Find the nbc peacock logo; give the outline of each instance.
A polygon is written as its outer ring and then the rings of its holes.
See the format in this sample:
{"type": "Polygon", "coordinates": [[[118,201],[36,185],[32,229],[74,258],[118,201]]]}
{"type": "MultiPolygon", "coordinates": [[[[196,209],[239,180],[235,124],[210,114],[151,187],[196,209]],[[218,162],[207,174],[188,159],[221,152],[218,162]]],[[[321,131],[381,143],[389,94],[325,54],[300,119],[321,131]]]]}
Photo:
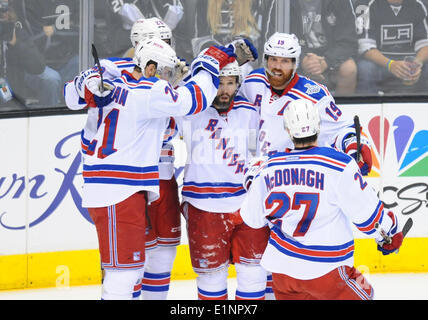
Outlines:
{"type": "Polygon", "coordinates": [[[380,177],[380,156],[384,160],[391,161],[390,156],[394,156],[397,166],[398,176],[405,177],[415,177],[428,176],[428,130],[415,130],[415,124],[411,117],[402,114],[394,119],[391,127],[391,123],[388,118],[384,118],[383,126],[381,125],[381,118],[378,116],[372,118],[369,122],[367,128],[373,143],[372,151],[373,167],[369,177],[380,177]],[[383,127],[383,135],[380,133],[383,127]],[[383,137],[383,144],[380,142],[383,137]],[[387,148],[394,148],[392,151],[387,148]],[[380,149],[383,145],[383,150],[380,149]]]}

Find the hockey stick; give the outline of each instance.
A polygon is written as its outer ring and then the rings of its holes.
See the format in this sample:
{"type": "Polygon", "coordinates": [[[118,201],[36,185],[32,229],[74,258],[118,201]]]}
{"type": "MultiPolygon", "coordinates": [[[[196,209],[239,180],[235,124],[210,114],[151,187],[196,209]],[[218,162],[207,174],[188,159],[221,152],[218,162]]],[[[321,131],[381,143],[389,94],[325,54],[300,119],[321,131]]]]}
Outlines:
{"type": "Polygon", "coordinates": [[[405,237],[413,225],[413,221],[412,218],[410,218],[406,221],[405,225],[404,225],[402,230],[403,238],[405,237]]]}
{"type": "MultiPolygon", "coordinates": [[[[392,238],[388,236],[384,230],[383,229],[379,229],[380,226],[378,222],[375,225],[375,227],[379,232],[387,244],[391,244],[392,242],[392,238]]],[[[406,222],[402,229],[403,238],[405,237],[413,225],[413,221],[412,218],[409,218],[406,222]]]]}
{"type": "Polygon", "coordinates": [[[92,44],[92,55],[94,59],[95,63],[96,64],[100,75],[101,83],[101,89],[100,87],[101,94],[104,90],[104,86],[103,81],[102,71],[99,59],[96,48],[94,44],[92,44]]]}
{"type": "Polygon", "coordinates": [[[359,118],[356,114],[354,117],[354,123],[356,135],[357,143],[356,159],[357,163],[361,160],[360,152],[361,134],[361,129],[360,125],[359,118]]]}

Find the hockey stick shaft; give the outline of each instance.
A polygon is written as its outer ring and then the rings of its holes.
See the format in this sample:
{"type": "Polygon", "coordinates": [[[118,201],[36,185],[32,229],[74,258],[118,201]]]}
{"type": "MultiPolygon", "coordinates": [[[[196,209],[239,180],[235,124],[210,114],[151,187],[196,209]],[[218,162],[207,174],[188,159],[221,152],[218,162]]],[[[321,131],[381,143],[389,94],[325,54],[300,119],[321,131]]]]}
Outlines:
{"type": "Polygon", "coordinates": [[[104,91],[104,87],[103,80],[102,71],[99,59],[96,48],[94,44],[92,44],[92,55],[94,59],[94,61],[98,69],[100,75],[101,85],[100,91],[102,92],[104,91]]]}
{"type": "Polygon", "coordinates": [[[360,160],[360,153],[361,135],[361,130],[359,118],[356,114],[354,117],[355,132],[356,132],[357,145],[356,158],[357,162],[361,161],[360,160]]]}
{"type": "Polygon", "coordinates": [[[404,225],[402,230],[403,238],[405,237],[413,225],[413,221],[412,218],[410,218],[406,221],[405,225],[404,225]]]}

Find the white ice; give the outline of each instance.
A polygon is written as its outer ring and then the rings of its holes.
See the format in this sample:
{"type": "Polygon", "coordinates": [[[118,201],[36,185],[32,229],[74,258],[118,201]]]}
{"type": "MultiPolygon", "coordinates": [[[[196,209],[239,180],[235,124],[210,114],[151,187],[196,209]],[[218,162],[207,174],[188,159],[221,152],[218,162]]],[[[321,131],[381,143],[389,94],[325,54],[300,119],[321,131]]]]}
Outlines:
{"type": "MultiPolygon", "coordinates": [[[[392,274],[364,274],[375,290],[375,300],[428,300],[428,273],[396,273],[392,274]]],[[[81,286],[57,288],[35,289],[0,291],[0,300],[100,300],[101,285],[92,285],[90,286],[81,286]]],[[[196,280],[174,280],[170,285],[169,300],[196,300],[196,280]]],[[[234,292],[236,288],[236,278],[228,278],[228,287],[229,299],[234,299],[234,292]]]]}

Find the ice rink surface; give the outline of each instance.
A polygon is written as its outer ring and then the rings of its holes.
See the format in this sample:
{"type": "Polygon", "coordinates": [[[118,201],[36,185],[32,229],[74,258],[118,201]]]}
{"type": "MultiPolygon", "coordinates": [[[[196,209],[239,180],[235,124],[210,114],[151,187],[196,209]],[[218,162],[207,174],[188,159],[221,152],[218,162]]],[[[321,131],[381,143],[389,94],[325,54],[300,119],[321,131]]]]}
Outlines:
{"type": "MultiPolygon", "coordinates": [[[[389,274],[365,274],[366,278],[373,287],[375,291],[375,300],[428,300],[428,273],[407,273],[405,274],[399,273],[389,274]]],[[[41,289],[28,289],[22,290],[0,291],[0,300],[100,300],[101,289],[101,285],[93,285],[89,286],[83,286],[41,289]]],[[[176,280],[171,282],[168,300],[197,300],[196,285],[196,280],[176,280]]],[[[234,292],[236,288],[236,278],[228,278],[228,287],[229,299],[234,299],[234,292]]]]}

